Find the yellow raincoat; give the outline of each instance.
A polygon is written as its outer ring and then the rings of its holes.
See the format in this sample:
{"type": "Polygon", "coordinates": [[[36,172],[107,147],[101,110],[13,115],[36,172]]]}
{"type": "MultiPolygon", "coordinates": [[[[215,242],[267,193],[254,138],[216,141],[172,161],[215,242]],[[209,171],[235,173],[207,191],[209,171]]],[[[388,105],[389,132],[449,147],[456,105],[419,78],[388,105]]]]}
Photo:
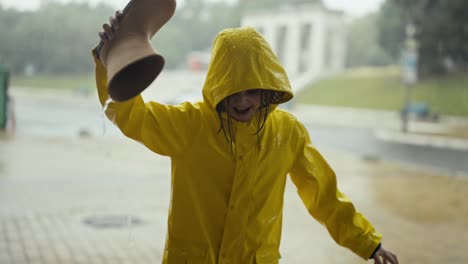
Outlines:
{"type": "MultiPolygon", "coordinates": [[[[364,259],[368,259],[379,244],[381,237],[364,217],[356,211],[351,202],[338,190],[334,172],[310,141],[308,133],[302,124],[291,114],[274,106],[260,134],[256,136],[258,117],[247,123],[233,121],[232,148],[219,128],[221,123],[214,107],[227,96],[246,89],[257,88],[277,91],[280,96],[278,102],[283,102],[293,98],[286,73],[264,39],[252,28],[226,29],[219,33],[213,45],[212,57],[203,90],[204,102],[192,103],[187,102],[174,106],[153,102],[145,103],[140,96],[125,102],[109,104],[106,114],[125,135],[142,143],[156,153],[170,157],[172,161],[172,188],[167,237],[163,263],[175,264],[184,263],[278,263],[282,223],[283,197],[287,174],[291,177],[307,209],[314,218],[324,225],[337,243],[350,249],[364,259]]],[[[107,99],[106,72],[102,63],[95,56],[96,78],[100,101],[103,106],[107,99]]]]}

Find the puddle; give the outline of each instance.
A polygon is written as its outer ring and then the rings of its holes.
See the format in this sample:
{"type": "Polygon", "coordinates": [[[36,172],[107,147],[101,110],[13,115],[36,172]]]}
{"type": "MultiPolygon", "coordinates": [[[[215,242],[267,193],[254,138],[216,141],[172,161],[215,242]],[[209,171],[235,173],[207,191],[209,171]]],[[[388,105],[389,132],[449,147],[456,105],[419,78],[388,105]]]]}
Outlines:
{"type": "Polygon", "coordinates": [[[137,217],[129,215],[95,215],[87,218],[83,220],[83,223],[94,228],[101,229],[113,229],[130,228],[134,226],[139,226],[143,224],[143,221],[137,217]]]}
{"type": "Polygon", "coordinates": [[[376,164],[367,163],[370,167],[362,172],[366,180],[366,192],[369,196],[367,201],[370,206],[367,212],[377,230],[384,235],[383,242],[386,248],[396,252],[401,263],[468,263],[468,255],[466,248],[468,241],[468,203],[465,198],[468,191],[468,176],[446,175],[436,172],[386,163],[376,164]]]}
{"type": "Polygon", "coordinates": [[[372,188],[376,190],[375,195],[378,203],[392,211],[392,213],[396,214],[408,220],[417,222],[421,224],[437,224],[461,221],[462,224],[468,225],[468,204],[466,201],[466,195],[468,192],[468,178],[451,176],[436,176],[414,171],[416,172],[410,173],[406,172],[401,174],[387,175],[384,177],[375,177],[372,181],[372,188]]]}

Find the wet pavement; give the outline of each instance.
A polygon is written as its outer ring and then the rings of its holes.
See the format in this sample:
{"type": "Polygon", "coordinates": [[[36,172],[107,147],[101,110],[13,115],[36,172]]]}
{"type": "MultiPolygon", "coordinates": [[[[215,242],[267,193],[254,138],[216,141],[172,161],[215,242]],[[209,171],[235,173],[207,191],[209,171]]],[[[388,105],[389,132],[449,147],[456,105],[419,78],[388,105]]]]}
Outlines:
{"type": "MultiPolygon", "coordinates": [[[[0,263],[160,263],[165,237],[167,210],[169,202],[170,182],[170,159],[155,155],[139,144],[120,137],[39,137],[19,136],[0,136],[0,263]],[[89,225],[91,223],[101,223],[101,228],[89,225]]],[[[340,189],[354,201],[356,206],[384,235],[384,246],[395,251],[398,255],[401,263],[468,263],[468,204],[465,197],[468,192],[468,175],[446,175],[402,164],[362,158],[329,150],[322,152],[337,172],[340,189]]],[[[349,251],[336,245],[323,228],[308,215],[297,195],[294,187],[289,181],[285,195],[284,226],[281,253],[281,263],[365,263],[349,251]]]]}
{"type": "MultiPolygon", "coordinates": [[[[167,158],[155,155],[141,145],[123,137],[101,114],[101,110],[94,96],[73,98],[56,92],[32,95],[31,90],[13,90],[17,105],[18,126],[16,136],[0,135],[0,264],[33,263],[139,263],[160,263],[166,234],[166,222],[170,191],[170,162],[167,158]]],[[[439,150],[430,158],[426,147],[402,146],[380,149],[387,154],[380,156],[374,147],[365,146],[364,142],[376,141],[368,129],[376,123],[380,125],[382,116],[367,115],[368,120],[362,119],[358,127],[369,133],[360,135],[361,141],[332,134],[339,131],[352,135],[346,123],[357,119],[343,118],[342,112],[335,112],[338,117],[330,127],[330,118],[323,118],[323,110],[300,111],[318,146],[337,172],[340,189],[354,201],[356,206],[384,235],[384,247],[396,251],[401,263],[439,263],[468,264],[468,203],[466,199],[468,191],[468,176],[464,151],[439,150]],[[456,169],[440,170],[452,161],[456,169]]],[[[294,186],[288,181],[285,198],[283,239],[281,247],[282,263],[290,264],[315,263],[366,263],[348,251],[336,245],[323,227],[308,215],[297,194],[294,186]]],[[[172,98],[171,91],[160,89],[148,89],[147,97],[172,98]]],[[[182,82],[172,93],[179,94],[184,88],[182,82]]],[[[392,122],[385,124],[390,128],[397,126],[394,119],[387,118],[392,122]]],[[[200,76],[196,75],[190,77],[195,84],[200,82],[200,76]]],[[[325,112],[333,116],[333,108],[325,112]]],[[[167,85],[175,83],[167,79],[167,85]]]]}

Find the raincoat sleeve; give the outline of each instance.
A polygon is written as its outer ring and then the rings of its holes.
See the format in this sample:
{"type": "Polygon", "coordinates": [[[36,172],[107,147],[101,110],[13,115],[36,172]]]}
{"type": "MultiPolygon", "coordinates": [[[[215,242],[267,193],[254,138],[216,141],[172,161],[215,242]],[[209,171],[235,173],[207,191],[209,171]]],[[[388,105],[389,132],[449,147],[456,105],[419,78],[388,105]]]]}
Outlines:
{"type": "Polygon", "coordinates": [[[382,236],[375,231],[373,227],[367,219],[357,211],[351,201],[342,193],[338,190],[335,173],[316,148],[312,145],[307,131],[302,124],[298,123],[298,137],[300,140],[295,163],[290,173],[290,177],[298,189],[298,193],[309,212],[315,219],[325,226],[330,234],[336,242],[340,245],[350,249],[356,254],[365,259],[369,259],[374,251],[378,246],[382,236]]]}
{"type": "MultiPolygon", "coordinates": [[[[126,136],[142,143],[151,150],[159,154],[167,156],[176,156],[182,153],[190,143],[200,125],[200,117],[199,112],[193,105],[188,103],[177,106],[166,105],[155,102],[145,103],[140,95],[132,99],[124,102],[113,102],[109,104],[105,112],[107,116],[126,136]]],[[[103,107],[108,99],[107,86],[107,73],[105,67],[101,61],[93,54],[93,58],[96,66],[95,76],[99,99],[103,107]]]]}

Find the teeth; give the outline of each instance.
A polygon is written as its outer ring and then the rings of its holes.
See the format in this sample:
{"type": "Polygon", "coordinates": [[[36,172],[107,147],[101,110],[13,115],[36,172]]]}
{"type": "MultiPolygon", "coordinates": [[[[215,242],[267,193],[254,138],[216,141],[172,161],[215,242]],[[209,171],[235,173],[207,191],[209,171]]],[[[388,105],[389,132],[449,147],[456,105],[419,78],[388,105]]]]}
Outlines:
{"type": "Polygon", "coordinates": [[[237,108],[234,108],[237,113],[243,114],[247,113],[250,109],[250,107],[243,109],[242,110],[237,108]]]}

